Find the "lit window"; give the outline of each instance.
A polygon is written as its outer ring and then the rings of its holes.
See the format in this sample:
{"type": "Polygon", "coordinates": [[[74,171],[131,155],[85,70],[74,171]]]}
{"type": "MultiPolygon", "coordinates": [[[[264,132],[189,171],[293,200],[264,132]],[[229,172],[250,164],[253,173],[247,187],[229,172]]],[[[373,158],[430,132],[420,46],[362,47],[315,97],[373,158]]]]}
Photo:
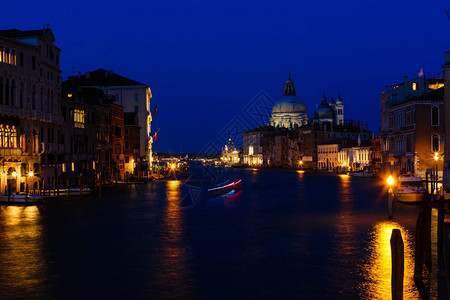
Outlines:
{"type": "Polygon", "coordinates": [[[417,89],[417,83],[415,82],[414,81],[411,85],[411,90],[416,91],[417,89]]]}
{"type": "Polygon", "coordinates": [[[249,152],[248,150],[249,154],[249,155],[253,155],[254,151],[253,146],[249,146],[249,150],[248,148],[249,152]]]}
{"type": "Polygon", "coordinates": [[[84,110],[80,110],[76,109],[74,111],[74,119],[75,127],[80,128],[84,128],[85,118],[86,114],[85,114],[84,110]]]}
{"type": "Polygon", "coordinates": [[[68,98],[71,98],[73,95],[72,94],[68,94],[68,98]]]}

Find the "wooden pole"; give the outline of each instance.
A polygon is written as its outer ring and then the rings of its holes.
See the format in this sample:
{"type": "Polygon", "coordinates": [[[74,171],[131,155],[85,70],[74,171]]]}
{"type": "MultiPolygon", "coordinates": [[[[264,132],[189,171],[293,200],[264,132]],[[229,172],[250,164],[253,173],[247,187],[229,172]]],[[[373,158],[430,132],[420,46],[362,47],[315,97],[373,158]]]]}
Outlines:
{"type": "Polygon", "coordinates": [[[443,248],[443,243],[444,219],[445,215],[444,204],[444,195],[440,196],[438,203],[438,222],[437,235],[437,239],[438,251],[441,251],[443,248]]]}
{"type": "Polygon", "coordinates": [[[79,181],[80,195],[80,200],[82,197],[82,174],[80,174],[79,181]]]}
{"type": "Polygon", "coordinates": [[[99,182],[99,199],[103,198],[102,197],[102,178],[101,173],[100,171],[99,182]]]}
{"type": "Polygon", "coordinates": [[[404,246],[400,229],[393,229],[390,241],[391,247],[392,269],[391,285],[392,297],[393,300],[403,300],[403,291],[404,269],[404,246]]]}

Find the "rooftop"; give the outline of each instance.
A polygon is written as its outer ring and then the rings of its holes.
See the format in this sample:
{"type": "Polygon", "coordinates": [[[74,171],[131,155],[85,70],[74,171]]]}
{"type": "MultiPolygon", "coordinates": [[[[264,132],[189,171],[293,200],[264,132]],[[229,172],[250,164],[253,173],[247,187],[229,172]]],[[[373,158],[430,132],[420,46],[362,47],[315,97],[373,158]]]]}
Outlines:
{"type": "Polygon", "coordinates": [[[116,74],[111,70],[108,71],[100,68],[100,69],[90,72],[86,72],[86,74],[75,76],[69,76],[67,80],[63,82],[63,86],[96,86],[100,87],[115,86],[145,86],[145,84],[136,81],[116,74]]]}

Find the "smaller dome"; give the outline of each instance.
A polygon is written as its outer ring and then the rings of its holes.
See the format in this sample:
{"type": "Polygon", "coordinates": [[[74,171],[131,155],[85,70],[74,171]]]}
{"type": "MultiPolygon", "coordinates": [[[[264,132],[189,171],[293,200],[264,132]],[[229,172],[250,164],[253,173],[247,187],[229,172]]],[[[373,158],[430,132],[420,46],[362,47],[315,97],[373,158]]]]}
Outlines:
{"type": "Polygon", "coordinates": [[[335,115],[333,108],[329,105],[326,98],[324,93],[321,103],[314,112],[313,117],[317,122],[320,121],[328,121],[333,122],[335,115]]]}

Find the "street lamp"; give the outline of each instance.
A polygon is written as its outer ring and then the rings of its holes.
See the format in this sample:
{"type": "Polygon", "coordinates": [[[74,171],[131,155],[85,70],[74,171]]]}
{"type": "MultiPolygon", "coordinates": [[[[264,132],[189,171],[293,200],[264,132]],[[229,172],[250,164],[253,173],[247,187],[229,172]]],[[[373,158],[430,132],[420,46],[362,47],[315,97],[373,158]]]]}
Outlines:
{"type": "Polygon", "coordinates": [[[299,167],[301,168],[303,164],[303,161],[301,159],[299,162],[299,167]]]}
{"type": "Polygon", "coordinates": [[[13,171],[12,174],[12,175],[15,179],[17,175],[16,171],[13,171]]]}

